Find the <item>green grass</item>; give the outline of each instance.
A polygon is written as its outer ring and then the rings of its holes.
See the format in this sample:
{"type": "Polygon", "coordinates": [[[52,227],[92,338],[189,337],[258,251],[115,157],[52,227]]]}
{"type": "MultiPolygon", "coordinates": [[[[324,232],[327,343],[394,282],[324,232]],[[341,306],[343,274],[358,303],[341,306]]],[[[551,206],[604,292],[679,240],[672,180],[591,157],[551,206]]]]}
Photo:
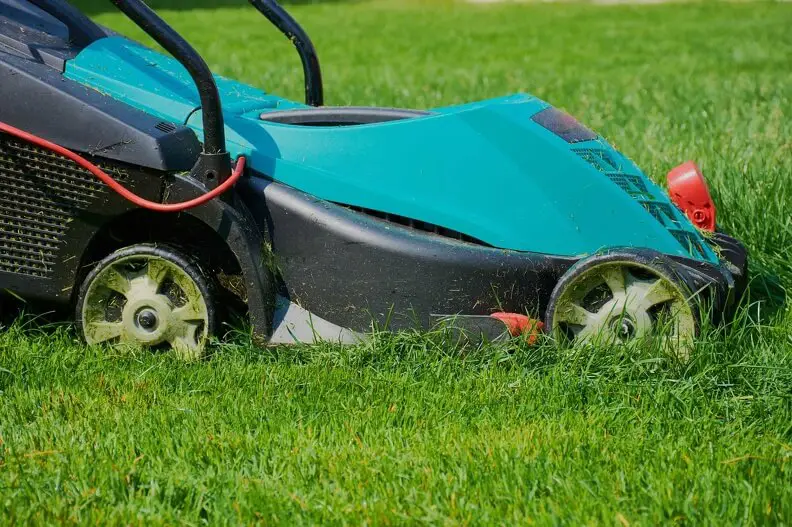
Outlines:
{"type": "MultiPolygon", "coordinates": [[[[688,365],[671,364],[653,356],[651,350],[601,350],[560,353],[550,346],[459,350],[436,335],[378,335],[370,344],[347,348],[320,346],[253,350],[240,335],[204,363],[185,365],[167,356],[127,355],[76,345],[70,329],[18,322],[0,336],[0,523],[261,523],[616,524],[792,524],[792,309],[785,290],[792,280],[792,4],[709,4],[649,6],[378,4],[332,3],[289,7],[313,35],[323,61],[329,103],[427,107],[528,90],[564,108],[608,137],[659,182],[670,167],[691,157],[698,160],[711,181],[723,226],[747,243],[751,253],[753,281],[749,300],[736,323],[720,332],[707,331],[688,365]]],[[[205,56],[215,71],[297,99],[301,94],[299,65],[292,50],[241,1],[225,0],[222,7],[162,12],[205,56]]],[[[108,10],[109,1],[82,2],[101,21],[138,38],[141,34],[108,10]]]]}

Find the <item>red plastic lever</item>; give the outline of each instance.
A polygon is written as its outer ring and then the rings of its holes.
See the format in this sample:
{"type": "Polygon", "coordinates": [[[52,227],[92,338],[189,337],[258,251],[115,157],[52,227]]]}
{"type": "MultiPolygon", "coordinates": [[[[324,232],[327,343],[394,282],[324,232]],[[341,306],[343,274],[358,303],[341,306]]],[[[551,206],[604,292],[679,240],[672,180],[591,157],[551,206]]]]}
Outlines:
{"type": "Polygon", "coordinates": [[[670,170],[667,176],[667,180],[671,199],[687,216],[695,226],[703,230],[714,232],[716,223],[716,208],[710,194],[708,187],[701,171],[695,162],[688,161],[670,170]]]}
{"type": "Polygon", "coordinates": [[[514,337],[522,335],[526,335],[527,340],[529,344],[535,344],[538,334],[544,326],[543,322],[532,319],[525,315],[514,313],[501,312],[491,313],[490,316],[504,323],[509,331],[510,335],[514,337]]]}

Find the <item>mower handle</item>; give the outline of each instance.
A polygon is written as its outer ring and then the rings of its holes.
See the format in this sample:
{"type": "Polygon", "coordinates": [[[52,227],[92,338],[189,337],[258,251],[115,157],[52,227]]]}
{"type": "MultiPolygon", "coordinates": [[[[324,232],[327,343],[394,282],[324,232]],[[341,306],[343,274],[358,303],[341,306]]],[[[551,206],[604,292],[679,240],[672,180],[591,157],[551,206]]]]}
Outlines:
{"type": "MultiPolygon", "coordinates": [[[[164,48],[186,68],[198,90],[201,103],[204,132],[204,154],[220,154],[226,152],[224,126],[220,96],[212,73],[203,59],[186,40],[174,30],[141,0],[111,0],[116,7],[164,48]]],[[[306,103],[312,106],[323,106],[323,86],[319,62],[314,46],[307,34],[295,19],[274,0],[248,0],[251,4],[282,32],[295,46],[300,57],[304,73],[306,103]]],[[[53,0],[32,0],[38,4],[46,4],[53,0]]],[[[229,174],[221,174],[221,179],[229,174]]]]}
{"type": "Polygon", "coordinates": [[[30,3],[59,20],[69,29],[69,38],[76,44],[80,46],[84,46],[106,36],[102,29],[81,12],[70,4],[60,0],[29,0],[30,3]]]}
{"type": "Polygon", "coordinates": [[[295,19],[275,0],[249,0],[250,4],[262,14],[293,43],[300,57],[304,73],[305,95],[306,104],[313,106],[323,106],[323,85],[317,53],[308,35],[295,19]]]}
{"type": "MultiPolygon", "coordinates": [[[[202,58],[187,41],[172,28],[141,0],[111,0],[116,7],[164,48],[186,68],[197,88],[200,98],[204,138],[203,149],[205,155],[214,156],[226,153],[224,126],[220,96],[212,72],[202,58]]],[[[225,174],[217,174],[222,181],[230,172],[230,166],[222,168],[225,174]]]]}

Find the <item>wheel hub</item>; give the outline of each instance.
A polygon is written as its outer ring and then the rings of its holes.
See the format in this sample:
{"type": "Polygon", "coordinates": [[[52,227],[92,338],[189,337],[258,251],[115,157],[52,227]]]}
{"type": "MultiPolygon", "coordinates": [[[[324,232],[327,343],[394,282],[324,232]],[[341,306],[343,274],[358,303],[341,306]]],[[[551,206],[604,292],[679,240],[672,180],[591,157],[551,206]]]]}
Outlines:
{"type": "Polygon", "coordinates": [[[155,311],[149,308],[145,308],[139,311],[136,317],[136,322],[139,327],[145,330],[150,332],[155,330],[158,324],[159,320],[155,311]]]}
{"type": "Polygon", "coordinates": [[[636,327],[634,321],[630,318],[626,316],[612,318],[610,323],[611,329],[621,341],[626,341],[635,337],[636,331],[636,327]]]}
{"type": "Polygon", "coordinates": [[[149,345],[157,345],[169,338],[170,320],[173,307],[168,298],[163,295],[143,293],[139,295],[131,294],[123,311],[121,323],[129,334],[142,343],[149,345]]]}

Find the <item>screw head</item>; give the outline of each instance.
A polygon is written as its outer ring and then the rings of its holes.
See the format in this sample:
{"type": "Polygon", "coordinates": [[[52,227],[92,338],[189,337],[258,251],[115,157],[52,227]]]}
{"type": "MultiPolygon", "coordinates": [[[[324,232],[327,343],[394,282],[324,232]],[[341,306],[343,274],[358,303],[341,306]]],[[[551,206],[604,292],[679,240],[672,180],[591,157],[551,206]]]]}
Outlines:
{"type": "Polygon", "coordinates": [[[622,341],[626,341],[634,338],[637,330],[635,323],[632,319],[626,316],[620,316],[612,319],[610,324],[613,332],[622,341]]]}
{"type": "Polygon", "coordinates": [[[635,326],[631,320],[627,319],[623,319],[620,324],[618,329],[618,333],[621,338],[625,340],[629,339],[633,337],[635,333],[635,326]]]}
{"type": "Polygon", "coordinates": [[[144,308],[137,313],[136,319],[137,325],[141,328],[147,331],[152,332],[157,328],[158,323],[158,319],[157,315],[155,311],[149,308],[144,308]]]}

